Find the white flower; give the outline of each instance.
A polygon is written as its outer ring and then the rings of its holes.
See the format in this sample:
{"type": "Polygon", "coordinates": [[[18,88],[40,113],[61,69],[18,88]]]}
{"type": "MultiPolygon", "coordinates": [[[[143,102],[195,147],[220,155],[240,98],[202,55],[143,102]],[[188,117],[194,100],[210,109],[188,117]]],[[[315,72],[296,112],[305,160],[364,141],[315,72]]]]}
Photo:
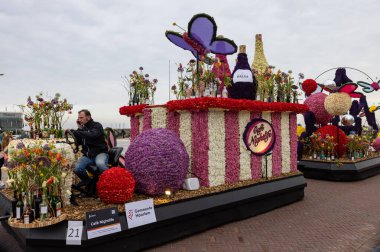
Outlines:
{"type": "Polygon", "coordinates": [[[10,188],[12,185],[15,181],[14,179],[8,179],[6,182],[6,183],[10,188]]]}
{"type": "Polygon", "coordinates": [[[46,188],[47,182],[45,180],[42,184],[42,188],[46,188]]]}
{"type": "Polygon", "coordinates": [[[64,172],[62,172],[61,177],[64,178],[68,175],[64,172]]]}
{"type": "Polygon", "coordinates": [[[71,196],[72,192],[70,190],[66,190],[66,194],[69,196],[71,196]]]}

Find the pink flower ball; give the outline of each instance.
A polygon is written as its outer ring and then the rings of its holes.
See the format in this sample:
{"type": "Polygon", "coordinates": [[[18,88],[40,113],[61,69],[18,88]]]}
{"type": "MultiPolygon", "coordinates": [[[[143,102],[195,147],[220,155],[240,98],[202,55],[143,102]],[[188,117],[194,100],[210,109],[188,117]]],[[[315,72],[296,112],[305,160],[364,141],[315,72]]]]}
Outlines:
{"type": "Polygon", "coordinates": [[[380,137],[376,138],[373,142],[373,147],[376,151],[380,151],[380,137]]]}
{"type": "Polygon", "coordinates": [[[306,105],[309,107],[310,111],[314,113],[316,119],[316,123],[319,124],[326,124],[330,122],[334,116],[329,114],[325,108],[324,103],[327,96],[326,94],[319,92],[321,93],[317,93],[313,94],[307,98],[306,99],[304,103],[306,105]]]}

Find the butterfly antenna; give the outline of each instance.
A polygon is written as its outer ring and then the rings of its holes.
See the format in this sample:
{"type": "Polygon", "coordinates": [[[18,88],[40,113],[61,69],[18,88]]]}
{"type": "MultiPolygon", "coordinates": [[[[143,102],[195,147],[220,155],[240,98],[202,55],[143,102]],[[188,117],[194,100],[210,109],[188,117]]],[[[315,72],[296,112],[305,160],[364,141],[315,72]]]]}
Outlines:
{"type": "Polygon", "coordinates": [[[178,25],[177,25],[174,21],[173,26],[175,26],[179,28],[185,32],[186,32],[186,30],[180,26],[178,25]]]}

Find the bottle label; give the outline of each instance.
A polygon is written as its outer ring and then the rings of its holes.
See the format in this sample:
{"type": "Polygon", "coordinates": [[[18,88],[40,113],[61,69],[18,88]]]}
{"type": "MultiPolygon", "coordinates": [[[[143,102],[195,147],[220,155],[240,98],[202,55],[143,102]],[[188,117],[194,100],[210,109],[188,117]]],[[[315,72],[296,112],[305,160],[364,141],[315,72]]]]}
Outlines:
{"type": "Polygon", "coordinates": [[[253,76],[251,71],[247,69],[239,69],[234,73],[233,78],[233,83],[242,82],[247,82],[252,83],[253,81],[253,76]]]}
{"type": "Polygon", "coordinates": [[[40,212],[42,213],[40,214],[47,214],[47,206],[41,206],[40,212]]]}
{"type": "Polygon", "coordinates": [[[20,219],[20,218],[21,212],[20,214],[21,210],[20,207],[17,207],[16,210],[16,219],[20,219]]]}
{"type": "Polygon", "coordinates": [[[25,214],[24,217],[24,224],[29,224],[29,215],[25,214]]]}

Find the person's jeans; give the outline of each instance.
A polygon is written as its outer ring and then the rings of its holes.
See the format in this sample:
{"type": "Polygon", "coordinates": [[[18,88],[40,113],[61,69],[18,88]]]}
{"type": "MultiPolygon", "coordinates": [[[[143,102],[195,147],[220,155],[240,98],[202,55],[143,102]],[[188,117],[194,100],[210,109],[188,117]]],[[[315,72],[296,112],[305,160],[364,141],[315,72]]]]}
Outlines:
{"type": "Polygon", "coordinates": [[[91,158],[84,156],[78,159],[74,169],[74,173],[86,184],[88,184],[91,180],[86,171],[86,167],[89,165],[93,165],[95,164],[99,170],[100,175],[101,174],[106,170],[108,169],[107,163],[108,164],[109,155],[106,153],[99,153],[95,158],[91,158]]]}

